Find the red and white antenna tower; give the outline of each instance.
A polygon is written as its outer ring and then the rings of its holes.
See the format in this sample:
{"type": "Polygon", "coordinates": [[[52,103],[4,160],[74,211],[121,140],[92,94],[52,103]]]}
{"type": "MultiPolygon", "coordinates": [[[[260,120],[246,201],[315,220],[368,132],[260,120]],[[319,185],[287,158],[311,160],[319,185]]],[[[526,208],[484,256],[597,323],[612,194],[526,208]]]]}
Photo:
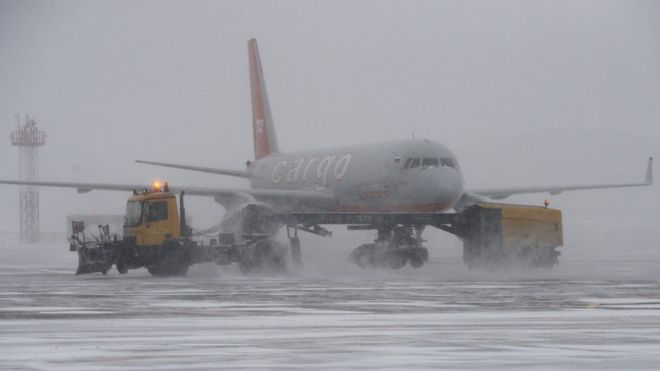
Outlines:
{"type": "MultiPolygon", "coordinates": [[[[21,125],[21,118],[17,115],[17,130],[11,134],[11,138],[12,146],[19,146],[19,179],[25,181],[38,181],[38,147],[44,145],[46,136],[44,132],[38,130],[35,120],[26,115],[25,120],[23,125],[21,125]]],[[[20,189],[20,239],[21,243],[33,243],[39,241],[39,199],[38,188],[33,186],[22,186],[20,189]]]]}

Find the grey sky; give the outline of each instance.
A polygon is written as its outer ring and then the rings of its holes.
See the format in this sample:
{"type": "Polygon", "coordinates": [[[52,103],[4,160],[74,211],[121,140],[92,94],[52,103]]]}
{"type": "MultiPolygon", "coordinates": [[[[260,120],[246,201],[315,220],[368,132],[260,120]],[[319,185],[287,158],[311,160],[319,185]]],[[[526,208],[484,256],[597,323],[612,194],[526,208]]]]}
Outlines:
{"type": "MultiPolygon", "coordinates": [[[[48,135],[46,147],[40,150],[40,179],[115,182],[147,182],[160,177],[181,185],[246,186],[241,180],[138,165],[132,160],[145,159],[241,169],[252,154],[246,42],[251,36],[258,39],[280,146],[284,150],[393,140],[415,136],[438,140],[455,150],[469,187],[588,183],[637,180],[643,177],[645,158],[660,151],[660,1],[222,1],[0,1],[0,121],[5,141],[0,140],[0,178],[17,178],[17,150],[8,143],[17,112],[30,113],[48,135]]],[[[660,235],[660,192],[656,188],[578,192],[550,197],[554,206],[564,210],[567,245],[618,245],[633,240],[650,249],[660,235]]],[[[98,192],[78,196],[73,190],[42,189],[42,230],[62,231],[66,213],[121,213],[126,195],[98,192]]],[[[0,231],[18,227],[18,189],[2,186],[0,231]]],[[[191,201],[199,224],[214,222],[222,209],[207,199],[191,201]]],[[[508,199],[513,202],[542,204],[545,194],[508,199]]]]}

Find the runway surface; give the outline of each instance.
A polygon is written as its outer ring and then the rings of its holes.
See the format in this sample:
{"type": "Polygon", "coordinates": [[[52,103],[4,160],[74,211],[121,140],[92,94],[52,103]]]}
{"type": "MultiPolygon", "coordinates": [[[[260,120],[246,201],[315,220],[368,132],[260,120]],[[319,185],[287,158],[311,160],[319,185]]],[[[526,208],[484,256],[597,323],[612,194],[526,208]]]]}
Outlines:
{"type": "Polygon", "coordinates": [[[420,271],[408,267],[400,271],[362,270],[339,259],[330,262],[327,254],[315,258],[301,271],[275,277],[244,277],[235,267],[219,269],[211,265],[198,266],[185,278],[151,278],[144,269],[124,274],[74,276],[76,257],[60,245],[29,249],[3,248],[0,266],[0,369],[171,369],[268,368],[295,369],[440,368],[463,369],[521,368],[528,369],[658,369],[660,365],[660,284],[655,261],[569,261],[553,272],[480,273],[467,271],[458,258],[434,259],[420,271]]]}

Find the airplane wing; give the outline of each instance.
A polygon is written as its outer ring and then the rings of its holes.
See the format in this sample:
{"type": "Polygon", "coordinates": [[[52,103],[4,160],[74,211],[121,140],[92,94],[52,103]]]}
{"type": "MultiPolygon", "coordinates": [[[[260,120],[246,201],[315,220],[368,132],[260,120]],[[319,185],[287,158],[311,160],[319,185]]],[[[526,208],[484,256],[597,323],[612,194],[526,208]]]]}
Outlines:
{"type": "MultiPolygon", "coordinates": [[[[298,207],[309,207],[313,209],[330,206],[335,203],[335,198],[328,193],[290,190],[244,189],[184,186],[185,187],[170,187],[170,191],[176,193],[183,191],[188,195],[192,195],[213,197],[215,201],[229,209],[242,203],[258,201],[264,202],[277,207],[289,208],[294,205],[298,207]]],[[[87,183],[68,182],[0,180],[0,184],[69,188],[75,188],[78,193],[86,193],[95,190],[118,191],[128,191],[150,189],[152,185],[138,184],[87,183]]]]}
{"type": "Polygon", "coordinates": [[[147,164],[159,166],[175,168],[194,171],[225,175],[238,177],[249,178],[250,174],[246,171],[214,168],[195,166],[184,165],[167,163],[148,161],[140,160],[136,160],[137,163],[147,164]]]}
{"type": "Polygon", "coordinates": [[[515,194],[546,193],[555,194],[559,194],[564,191],[594,189],[615,188],[645,186],[653,185],[653,156],[648,159],[645,179],[643,182],[633,183],[605,184],[580,185],[546,186],[517,187],[507,188],[495,188],[473,189],[470,190],[471,193],[495,199],[503,199],[515,194]]]}

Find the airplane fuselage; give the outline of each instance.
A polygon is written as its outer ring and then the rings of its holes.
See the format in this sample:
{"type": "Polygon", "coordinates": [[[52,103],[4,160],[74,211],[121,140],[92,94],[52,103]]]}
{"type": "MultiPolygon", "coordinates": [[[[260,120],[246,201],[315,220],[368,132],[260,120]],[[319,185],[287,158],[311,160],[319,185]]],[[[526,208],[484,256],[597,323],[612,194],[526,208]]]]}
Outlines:
{"type": "Polygon", "coordinates": [[[333,206],[326,207],[333,211],[376,212],[439,212],[454,207],[463,193],[463,179],[459,165],[453,153],[444,145],[428,140],[407,140],[403,141],[286,153],[275,153],[254,162],[249,166],[251,187],[257,189],[295,190],[325,192],[333,196],[336,202],[333,206]]]}

